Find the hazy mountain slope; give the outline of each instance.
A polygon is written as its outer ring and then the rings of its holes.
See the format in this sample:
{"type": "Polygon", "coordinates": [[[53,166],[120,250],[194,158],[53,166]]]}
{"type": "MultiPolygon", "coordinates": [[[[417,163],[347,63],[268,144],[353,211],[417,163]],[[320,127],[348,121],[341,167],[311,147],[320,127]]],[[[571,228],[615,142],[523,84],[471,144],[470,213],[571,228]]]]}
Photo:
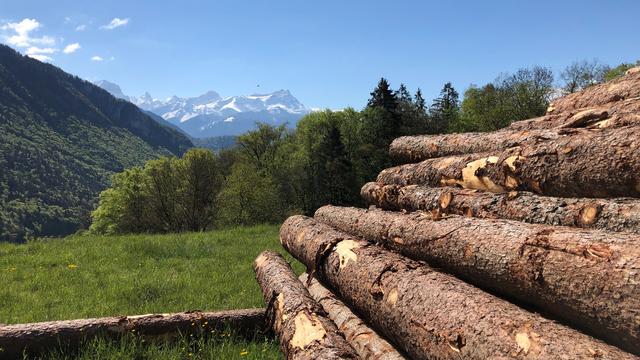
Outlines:
{"type": "Polygon", "coordinates": [[[0,45],[0,240],[19,241],[31,236],[64,235],[75,231],[88,217],[99,192],[108,185],[110,175],[127,167],[142,164],[145,160],[162,155],[180,154],[193,145],[188,138],[176,130],[160,125],[134,105],[114,97],[95,85],[70,75],[55,67],[21,55],[8,47],[0,45]]]}

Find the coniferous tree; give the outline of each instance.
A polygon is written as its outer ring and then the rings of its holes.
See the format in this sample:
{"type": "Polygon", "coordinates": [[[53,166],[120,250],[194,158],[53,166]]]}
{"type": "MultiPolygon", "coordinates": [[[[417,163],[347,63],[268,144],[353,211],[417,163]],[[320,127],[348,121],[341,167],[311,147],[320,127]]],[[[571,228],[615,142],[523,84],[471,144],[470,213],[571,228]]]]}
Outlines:
{"type": "Polygon", "coordinates": [[[339,205],[344,205],[353,204],[355,198],[357,198],[357,193],[354,195],[354,189],[357,189],[355,175],[352,164],[345,149],[345,147],[341,139],[341,133],[337,126],[333,125],[323,141],[319,157],[324,163],[324,172],[325,176],[323,180],[328,203],[339,205]]]}
{"type": "Polygon", "coordinates": [[[458,93],[450,82],[447,82],[444,86],[440,93],[440,96],[434,100],[430,110],[431,125],[428,130],[430,133],[437,134],[446,132],[450,124],[454,123],[459,115],[460,110],[459,97],[458,93]]]}
{"type": "Polygon", "coordinates": [[[419,111],[426,111],[426,104],[425,99],[424,99],[420,88],[418,88],[414,97],[414,103],[416,107],[419,111]]]}
{"type": "Polygon", "coordinates": [[[370,93],[371,97],[368,102],[367,107],[381,107],[387,111],[394,114],[397,109],[398,105],[398,99],[396,94],[391,88],[389,83],[385,78],[381,78],[376,88],[373,92],[370,93]]]}

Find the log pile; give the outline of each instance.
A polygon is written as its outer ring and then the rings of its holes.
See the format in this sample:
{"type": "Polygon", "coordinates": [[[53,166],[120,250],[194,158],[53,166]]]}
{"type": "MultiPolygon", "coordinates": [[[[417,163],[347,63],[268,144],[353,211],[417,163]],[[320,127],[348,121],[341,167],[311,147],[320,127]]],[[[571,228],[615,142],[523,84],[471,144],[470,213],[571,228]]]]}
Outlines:
{"type": "MultiPolygon", "coordinates": [[[[381,171],[376,181],[364,185],[360,194],[369,208],[363,209],[327,205],[317,210],[313,218],[293,215],[282,225],[279,238],[284,248],[308,269],[298,280],[284,270],[268,274],[257,266],[256,271],[271,317],[269,322],[280,338],[285,355],[291,352],[291,334],[301,330],[281,325],[300,313],[272,299],[283,293],[283,281],[307,312],[336,325],[297,351],[311,358],[323,357],[313,349],[328,344],[337,335],[362,359],[639,359],[640,351],[640,68],[633,68],[620,78],[567,96],[552,103],[544,117],[517,122],[494,133],[401,137],[392,143],[389,154],[400,165],[381,171]]],[[[262,255],[255,262],[288,270],[279,257],[262,255]]]]}

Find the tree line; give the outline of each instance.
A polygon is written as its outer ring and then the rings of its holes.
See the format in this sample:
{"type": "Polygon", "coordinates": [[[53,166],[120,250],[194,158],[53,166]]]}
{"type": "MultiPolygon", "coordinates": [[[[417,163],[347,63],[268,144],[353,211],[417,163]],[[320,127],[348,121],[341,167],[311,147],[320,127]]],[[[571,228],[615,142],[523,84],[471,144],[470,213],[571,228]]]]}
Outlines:
{"type": "Polygon", "coordinates": [[[103,233],[202,231],[213,228],[263,223],[276,223],[293,214],[312,215],[317,208],[325,204],[362,206],[359,190],[363,184],[374,179],[381,170],[392,165],[387,150],[391,140],[403,135],[496,130],[516,121],[543,115],[554,96],[579,90],[620,75],[634,64],[624,64],[610,69],[593,60],[573,63],[561,73],[561,87],[555,86],[553,73],[550,69],[538,66],[521,69],[512,74],[503,74],[485,86],[469,86],[462,98],[451,83],[445,83],[437,97],[427,104],[419,88],[412,95],[403,83],[395,91],[383,77],[371,93],[366,107],[360,111],[350,108],[340,111],[326,110],[309,114],[300,120],[294,130],[260,123],[257,128],[238,137],[234,147],[214,153],[204,149],[191,149],[181,158],[165,157],[147,162],[144,166],[131,168],[113,176],[111,187],[100,194],[99,205],[92,215],[91,232],[103,233]]]}

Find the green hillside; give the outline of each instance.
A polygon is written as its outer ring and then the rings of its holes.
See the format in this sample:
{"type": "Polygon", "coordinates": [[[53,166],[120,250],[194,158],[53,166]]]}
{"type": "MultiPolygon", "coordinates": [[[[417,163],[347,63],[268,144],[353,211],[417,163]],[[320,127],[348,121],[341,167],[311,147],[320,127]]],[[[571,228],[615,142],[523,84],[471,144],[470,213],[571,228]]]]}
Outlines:
{"type": "MultiPolygon", "coordinates": [[[[43,241],[31,241],[26,244],[0,244],[0,320],[6,324],[117,315],[129,315],[159,312],[177,312],[191,310],[215,310],[265,306],[252,270],[252,262],[262,250],[272,249],[285,253],[278,241],[278,226],[257,226],[211,232],[162,235],[108,236],[79,236],[43,241]]],[[[94,342],[85,349],[88,358],[100,358],[116,352],[123,353],[167,353],[146,358],[169,358],[182,351],[180,344],[172,347],[148,349],[134,340],[115,344],[94,342]]],[[[237,355],[246,347],[259,349],[260,357],[277,356],[277,344],[227,344],[230,352],[237,355]]],[[[300,273],[304,267],[294,261],[294,269],[300,273]]],[[[211,346],[205,344],[203,352],[212,353],[211,346]]]]}
{"type": "Polygon", "coordinates": [[[159,124],[132,104],[115,98],[101,88],[52,66],[21,55],[8,47],[0,45],[0,241],[20,242],[27,238],[43,236],[58,236],[72,233],[87,222],[89,212],[94,206],[98,193],[109,185],[109,175],[161,155],[179,155],[193,145],[187,137],[175,130],[159,124]]]}

